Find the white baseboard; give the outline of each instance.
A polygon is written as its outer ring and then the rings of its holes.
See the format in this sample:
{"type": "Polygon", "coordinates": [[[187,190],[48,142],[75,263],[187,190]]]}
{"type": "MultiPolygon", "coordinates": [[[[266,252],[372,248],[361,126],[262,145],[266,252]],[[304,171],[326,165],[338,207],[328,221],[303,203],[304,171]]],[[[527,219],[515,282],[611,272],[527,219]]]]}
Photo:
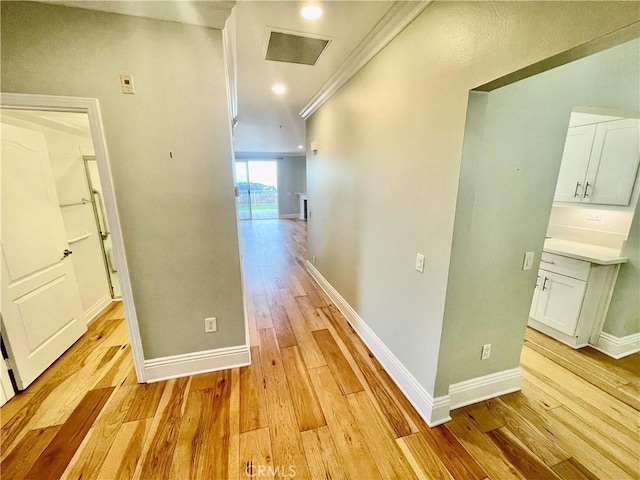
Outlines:
{"type": "Polygon", "coordinates": [[[429,426],[433,427],[451,420],[449,413],[449,400],[447,396],[434,399],[377,336],[357,313],[311,263],[307,260],[306,268],[323,290],[345,317],[413,406],[429,426]]]}
{"type": "Polygon", "coordinates": [[[87,324],[89,323],[101,313],[113,300],[109,294],[101,299],[97,302],[91,307],[84,312],[84,316],[87,324]]]}
{"type": "Polygon", "coordinates": [[[250,365],[251,361],[250,349],[249,345],[238,346],[164,357],[144,361],[145,378],[148,383],[187,376],[250,365]]]}
{"type": "Polygon", "coordinates": [[[449,390],[450,408],[455,409],[502,395],[515,392],[520,390],[521,369],[517,368],[502,371],[450,385],[449,390]]]}
{"type": "Polygon", "coordinates": [[[633,334],[623,337],[617,337],[605,332],[601,332],[598,338],[596,349],[616,359],[619,359],[640,351],[640,333],[633,334]]]}
{"type": "Polygon", "coordinates": [[[299,213],[293,213],[289,214],[280,214],[279,217],[281,219],[297,219],[301,216],[300,215],[299,213]]]}
{"type": "Polygon", "coordinates": [[[429,426],[433,427],[451,420],[450,410],[520,390],[520,384],[521,372],[519,367],[468,380],[450,386],[448,395],[433,398],[370,328],[351,306],[347,302],[310,262],[306,260],[306,267],[309,272],[341,312],[417,411],[429,426]]]}

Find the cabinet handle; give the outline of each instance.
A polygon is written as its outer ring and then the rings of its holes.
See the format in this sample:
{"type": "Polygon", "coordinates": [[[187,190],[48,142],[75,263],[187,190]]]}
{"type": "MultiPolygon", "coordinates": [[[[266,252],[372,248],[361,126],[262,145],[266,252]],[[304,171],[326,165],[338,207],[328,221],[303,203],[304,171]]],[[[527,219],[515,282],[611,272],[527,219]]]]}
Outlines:
{"type": "Polygon", "coordinates": [[[540,276],[541,275],[537,275],[536,283],[534,289],[535,289],[539,287],[539,283],[538,283],[540,276]]]}
{"type": "Polygon", "coordinates": [[[548,277],[545,276],[543,283],[542,290],[543,291],[547,290],[546,289],[547,281],[548,281],[548,277]]]}
{"type": "Polygon", "coordinates": [[[574,198],[577,197],[579,197],[578,190],[580,186],[580,182],[578,181],[576,184],[576,185],[574,193],[574,198]]]}
{"type": "Polygon", "coordinates": [[[543,263],[552,264],[550,265],[555,265],[555,262],[549,261],[542,259],[541,258],[541,262],[543,263]]]}
{"type": "Polygon", "coordinates": [[[583,198],[587,198],[588,196],[588,188],[591,186],[593,188],[591,184],[588,182],[587,182],[584,189],[584,193],[583,198]]]}

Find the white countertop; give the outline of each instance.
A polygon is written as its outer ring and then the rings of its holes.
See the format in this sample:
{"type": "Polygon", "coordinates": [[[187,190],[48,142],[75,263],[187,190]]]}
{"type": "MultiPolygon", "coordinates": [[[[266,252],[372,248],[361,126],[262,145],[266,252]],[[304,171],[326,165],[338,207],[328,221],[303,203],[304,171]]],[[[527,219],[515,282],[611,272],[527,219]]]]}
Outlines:
{"type": "Polygon", "coordinates": [[[603,265],[613,265],[627,262],[628,258],[620,256],[620,250],[591,244],[553,238],[549,238],[545,240],[543,251],[556,254],[603,265]]]}

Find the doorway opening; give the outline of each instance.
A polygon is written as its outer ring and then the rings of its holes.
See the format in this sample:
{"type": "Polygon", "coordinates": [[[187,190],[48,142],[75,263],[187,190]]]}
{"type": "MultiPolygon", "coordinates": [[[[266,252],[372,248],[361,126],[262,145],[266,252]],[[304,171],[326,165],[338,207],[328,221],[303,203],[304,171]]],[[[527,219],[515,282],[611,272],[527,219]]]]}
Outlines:
{"type": "MultiPolygon", "coordinates": [[[[638,408],[640,399],[632,387],[638,380],[637,372],[626,367],[640,359],[637,340],[640,336],[637,310],[639,219],[636,211],[640,197],[639,94],[640,69],[636,58],[640,41],[636,39],[486,92],[481,89],[470,92],[459,186],[448,295],[456,295],[456,304],[444,315],[461,322],[476,317],[483,329],[464,328],[447,349],[452,357],[475,341],[478,353],[487,344],[495,351],[510,352],[500,359],[519,376],[524,389],[534,384],[548,394],[566,390],[561,383],[585,384],[598,395],[616,397],[624,408],[638,408]],[[615,374],[617,385],[608,381],[615,374]]],[[[476,362],[477,378],[487,373],[486,363],[476,362]]],[[[468,371],[449,383],[468,379],[468,371]]]]}
{"type": "Polygon", "coordinates": [[[2,342],[6,350],[14,386],[7,384],[8,375],[2,375],[3,401],[10,399],[14,389],[24,390],[85,334],[89,321],[107,315],[126,320],[126,328],[118,331],[128,336],[138,381],[144,382],[142,350],[120,230],[98,103],[95,99],[13,94],[1,94],[2,152],[2,342]],[[120,274],[115,283],[109,273],[108,252],[111,252],[111,269],[120,274]],[[122,298],[123,303],[112,301],[122,298]]]}
{"type": "Polygon", "coordinates": [[[279,218],[278,201],[278,162],[274,160],[238,160],[235,165],[238,190],[238,216],[239,220],[262,219],[275,219],[279,218]]]}

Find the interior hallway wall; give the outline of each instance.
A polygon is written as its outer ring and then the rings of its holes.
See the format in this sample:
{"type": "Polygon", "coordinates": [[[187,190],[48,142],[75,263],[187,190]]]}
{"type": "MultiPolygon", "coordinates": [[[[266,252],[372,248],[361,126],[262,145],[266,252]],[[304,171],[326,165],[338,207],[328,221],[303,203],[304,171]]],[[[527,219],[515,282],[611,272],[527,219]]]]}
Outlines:
{"type": "Polygon", "coordinates": [[[300,209],[299,193],[306,193],[306,156],[297,156],[295,157],[283,157],[278,160],[278,207],[280,216],[286,216],[299,215],[300,209]]]}
{"type": "MultiPolygon", "coordinates": [[[[311,214],[309,221],[309,257],[317,257],[316,267],[356,311],[431,396],[447,394],[446,386],[435,390],[452,245],[454,220],[469,90],[507,74],[638,21],[640,14],[636,5],[624,2],[434,2],[410,25],[307,120],[307,144],[317,140],[322,148],[308,160],[308,185],[311,214]],[[414,268],[417,252],[425,254],[425,273],[419,274],[414,268]]],[[[486,326],[472,317],[461,327],[481,332],[486,326]]],[[[465,354],[458,367],[461,373],[479,361],[465,354]]],[[[469,370],[469,374],[489,374],[491,368],[469,370]]]]}
{"type": "Polygon", "coordinates": [[[120,220],[145,358],[149,359],[246,344],[232,167],[231,130],[224,71],[222,36],[219,30],[164,21],[32,2],[2,2],[2,72],[1,87],[3,92],[61,95],[99,98],[120,220]],[[121,94],[119,74],[133,74],[136,95],[121,94]],[[204,333],[204,317],[217,316],[218,330],[214,335],[204,333]]]}

